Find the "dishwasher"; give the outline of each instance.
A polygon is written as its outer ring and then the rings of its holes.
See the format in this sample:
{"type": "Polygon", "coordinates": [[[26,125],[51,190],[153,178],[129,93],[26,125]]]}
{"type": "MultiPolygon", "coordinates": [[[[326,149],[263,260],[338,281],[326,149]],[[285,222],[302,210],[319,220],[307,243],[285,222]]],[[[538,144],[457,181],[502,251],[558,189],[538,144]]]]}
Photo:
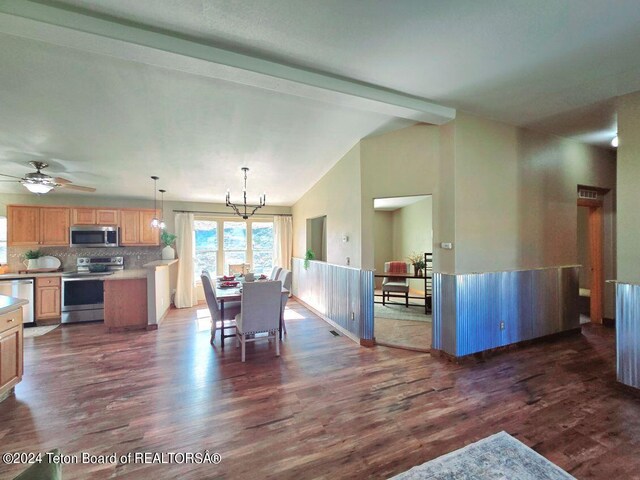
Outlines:
{"type": "Polygon", "coordinates": [[[4,295],[22,299],[28,300],[28,304],[23,306],[23,323],[34,323],[34,279],[4,279],[0,281],[0,295],[4,295]]]}

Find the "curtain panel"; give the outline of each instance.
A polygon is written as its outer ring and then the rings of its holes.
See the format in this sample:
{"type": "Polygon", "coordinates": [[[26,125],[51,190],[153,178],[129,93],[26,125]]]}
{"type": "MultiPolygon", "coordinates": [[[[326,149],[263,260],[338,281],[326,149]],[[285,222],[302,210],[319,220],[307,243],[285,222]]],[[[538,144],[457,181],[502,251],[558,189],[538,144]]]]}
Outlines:
{"type": "Polygon", "coordinates": [[[178,267],[177,287],[174,301],[176,308],[188,308],[197,304],[197,294],[194,282],[194,215],[191,213],[178,213],[175,217],[177,239],[176,243],[179,260],[178,267]]]}

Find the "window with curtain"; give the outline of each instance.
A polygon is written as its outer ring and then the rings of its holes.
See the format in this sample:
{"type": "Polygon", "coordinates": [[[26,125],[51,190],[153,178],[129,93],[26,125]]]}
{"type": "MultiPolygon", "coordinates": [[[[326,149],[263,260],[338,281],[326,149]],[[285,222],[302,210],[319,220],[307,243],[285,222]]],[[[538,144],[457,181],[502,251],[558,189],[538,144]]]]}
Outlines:
{"type": "Polygon", "coordinates": [[[199,281],[202,270],[208,270],[212,276],[217,274],[218,259],[217,261],[219,247],[218,238],[218,225],[217,221],[201,220],[195,220],[194,223],[195,242],[194,259],[195,266],[194,271],[194,280],[199,281]]]}
{"type": "Polygon", "coordinates": [[[251,226],[252,234],[252,269],[255,274],[270,274],[273,264],[274,240],[274,231],[273,222],[253,222],[251,226]]]}
{"type": "Polygon", "coordinates": [[[8,262],[7,243],[7,217],[0,217],[0,264],[5,264],[8,262]]]}
{"type": "Polygon", "coordinates": [[[207,269],[213,275],[220,275],[227,274],[229,270],[229,264],[237,264],[248,263],[252,272],[259,274],[269,274],[273,266],[274,244],[274,229],[272,221],[256,220],[250,219],[246,221],[207,217],[199,217],[194,222],[195,252],[194,261],[195,265],[194,276],[196,281],[200,282],[200,274],[203,269],[207,269]]]}

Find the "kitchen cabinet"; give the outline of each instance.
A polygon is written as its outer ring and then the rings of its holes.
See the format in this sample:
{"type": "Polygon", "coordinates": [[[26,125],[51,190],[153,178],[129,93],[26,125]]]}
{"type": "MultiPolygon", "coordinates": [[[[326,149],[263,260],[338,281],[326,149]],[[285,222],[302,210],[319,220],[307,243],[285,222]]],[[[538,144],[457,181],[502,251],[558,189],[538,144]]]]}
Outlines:
{"type": "Polygon", "coordinates": [[[159,229],[151,227],[151,222],[154,217],[159,215],[159,212],[153,210],[127,209],[120,210],[120,243],[124,246],[144,246],[159,245],[159,229]]]}
{"type": "Polygon", "coordinates": [[[8,246],[69,246],[70,209],[64,207],[7,206],[8,220],[8,246]]]}
{"type": "Polygon", "coordinates": [[[8,246],[36,246],[40,244],[40,208],[28,206],[7,206],[8,226],[8,246]]]}
{"type": "Polygon", "coordinates": [[[58,276],[50,277],[37,277],[35,285],[36,292],[35,297],[35,318],[36,322],[41,323],[48,320],[57,320],[61,318],[61,278],[58,276]]]}
{"type": "Polygon", "coordinates": [[[19,306],[15,311],[0,315],[0,400],[4,399],[15,385],[21,381],[23,374],[23,337],[22,310],[19,306]]]}
{"type": "Polygon", "coordinates": [[[92,208],[80,207],[72,209],[72,225],[118,225],[118,210],[114,209],[108,209],[92,208]]]}
{"type": "Polygon", "coordinates": [[[40,210],[40,220],[41,224],[40,231],[40,244],[48,246],[69,246],[70,241],[69,237],[70,231],[70,209],[63,207],[42,207],[40,210]]]}

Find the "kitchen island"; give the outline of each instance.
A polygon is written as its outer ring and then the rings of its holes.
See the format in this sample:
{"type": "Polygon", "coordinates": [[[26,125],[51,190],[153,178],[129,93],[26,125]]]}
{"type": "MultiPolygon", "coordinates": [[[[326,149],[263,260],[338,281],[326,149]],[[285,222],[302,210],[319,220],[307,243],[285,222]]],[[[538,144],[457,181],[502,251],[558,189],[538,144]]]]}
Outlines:
{"type": "Polygon", "coordinates": [[[1,295],[0,296],[0,402],[13,393],[16,384],[21,381],[23,373],[23,332],[22,307],[28,304],[27,300],[1,295]]]}

